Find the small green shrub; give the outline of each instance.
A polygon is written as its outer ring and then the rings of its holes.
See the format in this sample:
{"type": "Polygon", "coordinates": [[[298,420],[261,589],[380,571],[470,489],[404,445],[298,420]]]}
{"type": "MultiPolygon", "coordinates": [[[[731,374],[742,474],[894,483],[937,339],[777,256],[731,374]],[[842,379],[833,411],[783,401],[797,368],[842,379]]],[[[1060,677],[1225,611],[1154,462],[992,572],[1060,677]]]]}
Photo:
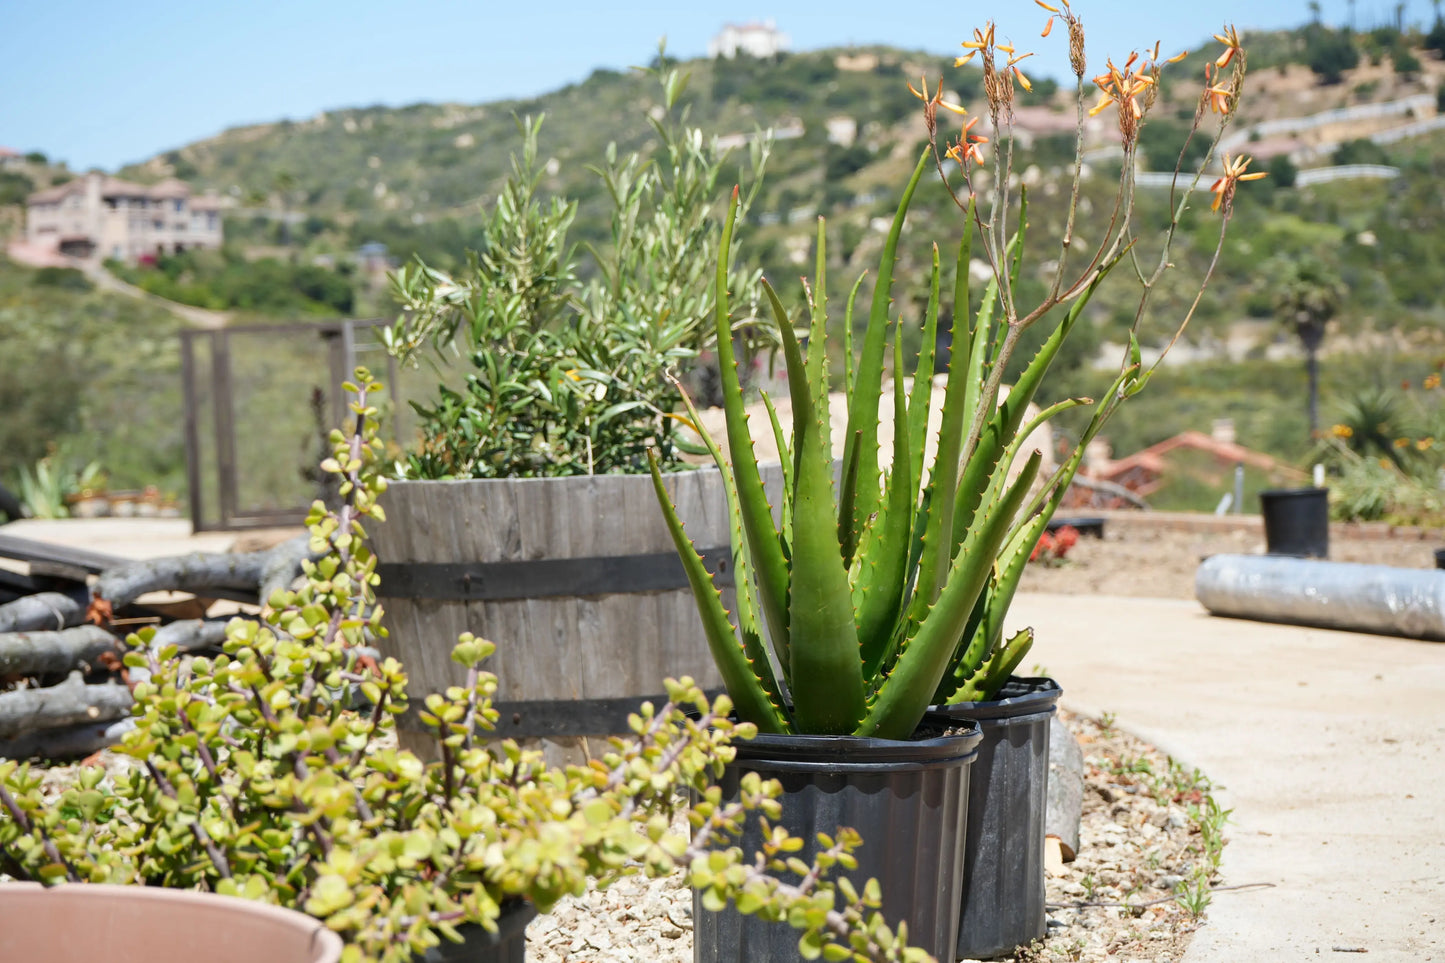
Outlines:
{"type": "MultiPolygon", "coordinates": [[[[538,139],[541,119],[519,122],[523,147],[493,208],[482,249],[470,255],[467,271],[453,276],[417,259],[394,274],[394,291],[405,312],[388,334],[388,345],[405,360],[424,347],[470,359],[471,368],[461,385],[440,385],[429,404],[412,404],[420,417],[420,446],[396,468],[408,478],[530,477],[646,472],[646,451],[654,447],[669,468],[680,467],[680,393],[669,372],[686,373],[709,343],[710,281],[719,242],[714,209],[725,159],[696,129],[683,126],[687,111],[677,109],[688,75],[666,68],[653,72],[662,89],[663,117],[650,119],[658,140],[652,157],[637,153],[619,157],[614,144],[597,172],[612,204],[610,244],[586,247],[591,264],[579,264],[570,234],[578,204],[544,194],[538,139]]],[[[745,299],[756,294],[757,274],[737,273],[732,288],[745,299]]],[[[756,145],[750,160],[755,177],[765,163],[766,145],[756,145]]],[[[746,346],[753,343],[747,323],[736,332],[746,346]]]]}
{"type": "Polygon", "coordinates": [[[82,294],[91,292],[94,286],[82,272],[74,268],[44,267],[35,271],[32,283],[39,287],[49,287],[82,294]]]}

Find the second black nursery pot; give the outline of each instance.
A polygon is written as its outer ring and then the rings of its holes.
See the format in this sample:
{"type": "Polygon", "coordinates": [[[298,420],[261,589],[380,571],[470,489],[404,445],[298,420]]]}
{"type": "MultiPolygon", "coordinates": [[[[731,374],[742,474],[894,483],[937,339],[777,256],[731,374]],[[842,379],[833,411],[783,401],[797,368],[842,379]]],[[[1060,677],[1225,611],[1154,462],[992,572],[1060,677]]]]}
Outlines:
{"type": "MultiPolygon", "coordinates": [[[[969,773],[981,739],[977,724],[927,716],[912,740],[898,741],[848,736],[764,735],[736,743],[737,756],[720,781],[725,798],[735,798],[741,774],[752,770],[783,785],[781,825],[807,843],[798,855],[808,863],[817,849],[816,833],[835,836],[838,827],[852,827],[863,837],[856,870],[845,872],[860,890],[870,876],[880,881],[883,916],[895,930],[900,920],[908,923],[908,945],[921,947],[940,960],[949,960],[955,944],[963,867],[963,841],[968,819],[969,773]]],[[[694,963],[790,963],[801,959],[798,946],[800,932],[784,922],[770,922],[739,914],[731,905],[719,913],[708,912],[694,891],[694,963]]],[[[756,822],[752,821],[741,842],[745,854],[755,852],[761,842],[756,822]]]]}

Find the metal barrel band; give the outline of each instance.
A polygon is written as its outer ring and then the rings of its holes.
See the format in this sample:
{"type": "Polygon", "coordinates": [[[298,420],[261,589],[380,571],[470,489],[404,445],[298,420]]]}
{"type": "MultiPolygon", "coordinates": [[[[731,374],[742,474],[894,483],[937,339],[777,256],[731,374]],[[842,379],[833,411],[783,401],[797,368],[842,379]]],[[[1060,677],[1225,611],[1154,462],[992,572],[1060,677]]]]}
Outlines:
{"type": "MultiPolygon", "coordinates": [[[[646,696],[560,700],[520,700],[493,704],[499,715],[494,731],[477,733],[482,738],[550,738],[615,735],[629,733],[628,716],[638,712],[642,702],[650,702],[659,709],[669,701],[666,693],[646,696]]],[[[723,688],[705,690],[710,701],[725,693],[723,688]]]]}
{"type": "MultiPolygon", "coordinates": [[[[553,597],[579,597],[688,589],[688,579],[676,551],[640,555],[482,562],[432,562],[382,563],[377,566],[379,598],[449,601],[496,601],[553,597]]],[[[704,564],[719,587],[733,585],[731,547],[701,549],[704,564]]]]}

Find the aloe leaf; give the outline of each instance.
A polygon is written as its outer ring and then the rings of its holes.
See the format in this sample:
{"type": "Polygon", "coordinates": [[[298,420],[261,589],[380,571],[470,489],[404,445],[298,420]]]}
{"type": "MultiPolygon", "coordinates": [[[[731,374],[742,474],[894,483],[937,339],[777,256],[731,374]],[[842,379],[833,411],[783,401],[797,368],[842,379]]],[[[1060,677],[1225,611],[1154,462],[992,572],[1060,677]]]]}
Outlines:
{"type": "Polygon", "coordinates": [[[937,244],[932,247],[932,267],[930,283],[930,294],[921,336],[921,342],[915,366],[913,386],[908,405],[909,438],[912,450],[910,464],[914,487],[922,484],[923,466],[927,444],[928,422],[932,397],[932,380],[935,358],[940,301],[940,264],[937,244]]]}
{"type": "Polygon", "coordinates": [[[791,493],[793,489],[793,458],[789,442],[782,428],[775,406],[767,392],[759,391],[769,418],[782,469],[784,496],[782,510],[782,530],[786,541],[791,530],[791,493]]]}
{"type": "Polygon", "coordinates": [[[736,484],[722,451],[706,428],[689,394],[679,386],[679,391],[692,425],[703,440],[706,450],[711,454],[723,480],[725,500],[729,516],[738,628],[743,640],[745,652],[751,663],[768,667],[768,673],[759,673],[760,681],[779,706],[782,702],[763,643],[753,574],[744,540],[736,484]]]}
{"type": "Polygon", "coordinates": [[[1030,403],[1062,345],[1100,284],[1118,262],[1117,258],[1100,268],[1099,273],[1086,289],[1070,306],[1063,319],[1056,327],[1015,382],[1006,399],[991,413],[973,454],[969,459],[956,493],[953,523],[953,538],[955,546],[962,542],[987,490],[988,482],[1011,440],[1015,437],[1030,403]]]}
{"type": "MultiPolygon", "coordinates": [[[[992,365],[990,358],[994,339],[994,316],[999,303],[999,283],[996,277],[991,277],[988,282],[977,314],[968,330],[967,351],[965,355],[967,379],[963,405],[961,411],[962,428],[960,434],[960,448],[965,439],[961,435],[971,427],[992,365]]],[[[970,453],[962,450],[961,457],[968,457],[970,453]]]]}
{"type": "Polygon", "coordinates": [[[982,671],[956,692],[956,701],[963,702],[988,701],[994,699],[998,691],[1021,662],[1031,648],[1034,638],[1032,628],[1025,628],[1013,636],[1006,645],[997,648],[982,671]]]}
{"type": "Polygon", "coordinates": [[[1042,456],[1034,452],[1009,491],[975,527],[963,552],[954,560],[944,589],[899,653],[857,734],[897,739],[908,738],[921,719],[953,657],[961,636],[980,594],[991,575],[993,564],[1016,512],[1023,503],[1036,474],[1042,456]]]}
{"type": "MultiPolygon", "coordinates": [[[[916,621],[936,600],[946,577],[953,552],[952,535],[955,492],[959,479],[959,461],[967,423],[967,397],[982,360],[979,352],[971,349],[973,334],[964,339],[965,351],[959,352],[958,323],[967,325],[968,297],[968,265],[970,258],[972,231],[968,230],[960,244],[955,279],[955,341],[950,356],[937,450],[923,499],[929,510],[918,515],[925,528],[916,536],[920,543],[918,567],[909,608],[909,619],[916,621]]],[[[991,282],[985,304],[991,304],[996,285],[991,282]]],[[[974,204],[971,200],[969,222],[971,226],[974,204]]]]}
{"type": "Polygon", "coordinates": [[[844,374],[845,396],[851,397],[854,385],[853,326],[854,309],[857,296],[863,282],[867,275],[867,271],[860,273],[851,290],[846,303],[844,333],[843,339],[844,345],[844,374]]]}
{"type": "Polygon", "coordinates": [[[740,719],[756,724],[761,732],[787,733],[791,728],[777,698],[777,687],[767,658],[753,659],[739,642],[713,579],[684,529],[664,485],[655,455],[649,451],[649,463],[656,493],[669,529],[682,561],[699,610],[708,644],[740,719]]]}
{"type": "MultiPolygon", "coordinates": [[[[788,631],[787,606],[788,572],[787,563],[764,488],[749,430],[733,347],[728,305],[727,282],[732,235],[738,209],[738,190],[734,188],[720,243],[715,288],[715,321],[716,345],[726,418],[727,434],[747,547],[756,572],[761,605],[771,638],[781,660],[787,647],[788,631]]],[[[790,370],[790,378],[802,378],[801,366],[796,373],[790,370]]]]}
{"type": "Polygon", "coordinates": [[[1020,194],[1019,226],[1009,246],[1011,256],[1009,268],[1010,291],[1016,290],[1021,273],[1022,264],[1025,247],[1025,237],[1028,226],[1028,213],[1029,205],[1027,187],[1021,187],[1020,194]]]}
{"type": "Polygon", "coordinates": [[[1048,516],[1035,515],[1026,519],[1009,536],[995,563],[993,575],[977,602],[960,642],[958,653],[935,694],[934,704],[947,704],[966,700],[958,693],[985,671],[1002,635],[1005,618],[1033,550],[1048,522],[1048,516]]]}
{"type": "Polygon", "coordinates": [[[860,570],[855,593],[856,618],[864,676],[871,677],[876,673],[888,651],[902,606],[908,573],[908,552],[913,526],[912,512],[916,498],[916,487],[912,472],[911,451],[913,447],[904,386],[900,324],[895,328],[894,349],[894,431],[892,465],[885,484],[884,498],[876,517],[869,527],[859,553],[860,570]]]}
{"type": "MultiPolygon", "coordinates": [[[[807,384],[812,400],[814,416],[825,426],[824,447],[828,450],[831,427],[831,415],[828,390],[826,254],[826,236],[824,219],[819,218],[816,245],[817,249],[816,272],[809,305],[810,317],[806,362],[807,384]]],[[[771,292],[770,300],[776,313],[782,306],[771,292]]],[[[794,411],[796,423],[798,413],[796,406],[794,411]]]]}
{"type": "MultiPolygon", "coordinates": [[[[1047,482],[1018,515],[996,562],[994,575],[978,603],[963,636],[958,654],[935,695],[935,702],[960,701],[959,690],[985,670],[986,661],[992,658],[1003,629],[1004,619],[1016,593],[1031,554],[1054,514],[1082,462],[1085,448],[1102,427],[1107,401],[1134,368],[1120,375],[1097,409],[1094,418],[1069,459],[1052,474],[1047,482]]],[[[1025,439],[1039,425],[1062,410],[1088,403],[1085,399],[1069,399],[1042,412],[1019,433],[1019,440],[1025,439]]]]}
{"type": "Polygon", "coordinates": [[[931,148],[925,147],[901,199],[885,244],[873,293],[868,324],[854,384],[849,399],[848,427],[843,458],[845,465],[853,460],[856,445],[858,469],[851,484],[843,487],[839,517],[839,538],[846,560],[851,563],[863,525],[878,508],[880,493],[877,432],[879,403],[891,300],[891,287],[899,239],[914,192],[932,156],[931,148]]]}
{"type": "Polygon", "coordinates": [[[789,638],[794,722],[801,733],[844,734],[852,731],[865,712],[863,680],[847,570],[834,525],[836,509],[832,486],[827,426],[817,418],[808,384],[793,376],[802,364],[801,349],[774,290],[766,283],[763,288],[779,320],[794,409],[794,447],[796,462],[791,577],[788,600],[789,638]]]}
{"type": "MultiPolygon", "coordinates": [[[[1038,413],[1028,423],[1021,426],[998,459],[996,467],[986,486],[980,505],[991,505],[996,501],[1006,481],[1008,471],[1020,451],[1034,432],[1051,418],[1062,412],[1078,406],[1083,402],[1076,399],[1066,399],[1038,413]]],[[[1020,518],[1028,518],[1035,510],[1040,501],[1036,500],[1030,503],[1028,511],[1021,513],[1020,518]]],[[[1040,495],[1048,488],[1041,490],[1040,495]]]]}

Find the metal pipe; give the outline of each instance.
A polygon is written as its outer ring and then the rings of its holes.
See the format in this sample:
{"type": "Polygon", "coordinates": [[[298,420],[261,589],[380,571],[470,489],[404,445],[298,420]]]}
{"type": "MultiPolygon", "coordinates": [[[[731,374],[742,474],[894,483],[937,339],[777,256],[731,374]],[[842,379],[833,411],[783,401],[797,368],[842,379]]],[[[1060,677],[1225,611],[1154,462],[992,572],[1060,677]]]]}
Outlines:
{"type": "Polygon", "coordinates": [[[1340,563],[1274,556],[1216,555],[1205,559],[1196,572],[1196,597],[1214,615],[1399,636],[1422,640],[1445,641],[1445,572],[1427,569],[1405,569],[1388,566],[1340,563]]]}

